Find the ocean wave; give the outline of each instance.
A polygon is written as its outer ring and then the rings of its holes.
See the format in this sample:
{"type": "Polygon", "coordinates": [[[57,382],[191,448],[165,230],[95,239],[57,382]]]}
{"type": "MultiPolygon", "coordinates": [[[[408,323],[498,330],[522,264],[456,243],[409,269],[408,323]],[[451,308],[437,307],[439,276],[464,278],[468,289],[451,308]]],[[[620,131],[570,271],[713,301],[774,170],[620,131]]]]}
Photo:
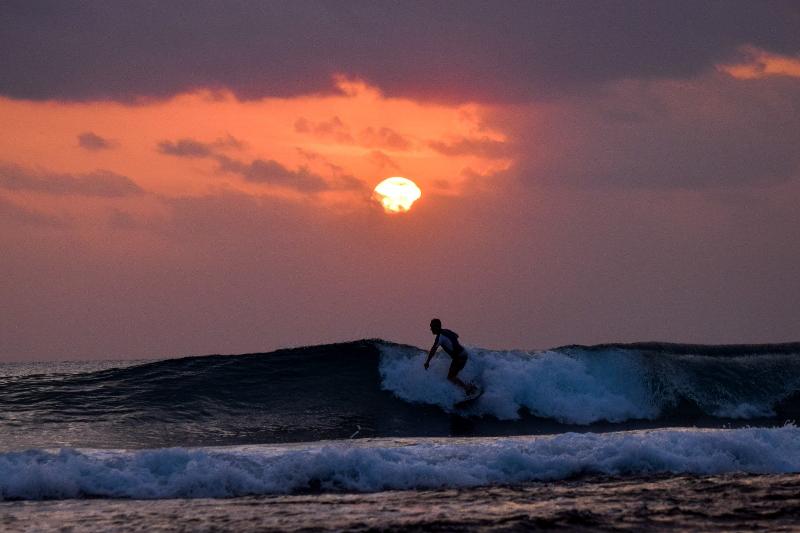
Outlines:
{"type": "Polygon", "coordinates": [[[800,345],[716,346],[649,344],[564,347],[541,351],[492,351],[473,347],[462,376],[483,384],[486,393],[468,409],[454,409],[463,393],[445,379],[450,358],[440,353],[427,372],[422,368],[426,353],[418,348],[375,339],[290,349],[263,354],[190,357],[87,372],[23,375],[0,375],[0,451],[59,446],[98,448],[150,448],[295,442],[346,438],[358,430],[358,437],[483,436],[553,433],[581,429],[612,430],[672,426],[714,426],[751,423],[776,425],[800,417],[800,345]]]}
{"type": "MultiPolygon", "coordinates": [[[[513,351],[493,351],[471,347],[469,361],[460,377],[483,385],[486,393],[468,410],[471,415],[490,415],[502,420],[519,420],[525,412],[567,424],[585,425],[600,421],[654,420],[688,410],[711,417],[731,419],[751,419],[776,417],[781,404],[800,389],[800,359],[797,344],[728,347],[643,343],[638,345],[573,346],[535,352],[513,351]]],[[[382,355],[379,367],[383,387],[405,401],[434,405],[451,412],[464,393],[444,379],[451,359],[443,354],[435,358],[428,373],[421,370],[425,352],[397,345],[379,345],[382,355]]]]}
{"type": "Polygon", "coordinates": [[[150,499],[157,498],[213,498],[315,491],[344,491],[367,492],[402,489],[428,489],[548,481],[595,475],[621,477],[666,474],[785,473],[800,472],[800,428],[789,425],[777,429],[753,428],[714,430],[678,429],[606,433],[569,433],[546,437],[464,439],[457,442],[425,439],[328,442],[290,446],[257,446],[226,448],[181,448],[132,451],[92,450],[33,450],[0,454],[0,500],[68,499],[93,497],[150,499]]]}

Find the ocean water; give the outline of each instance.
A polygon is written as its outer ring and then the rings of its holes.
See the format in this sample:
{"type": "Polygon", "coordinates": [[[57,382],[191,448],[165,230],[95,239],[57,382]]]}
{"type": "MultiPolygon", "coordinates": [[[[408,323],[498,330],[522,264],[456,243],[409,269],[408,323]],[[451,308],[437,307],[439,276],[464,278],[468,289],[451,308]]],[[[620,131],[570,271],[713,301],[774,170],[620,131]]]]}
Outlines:
{"type": "Polygon", "coordinates": [[[466,410],[453,408],[461,393],[445,380],[449,358],[440,354],[427,372],[422,369],[425,353],[417,348],[376,340],[361,341],[237,356],[208,356],[145,362],[0,365],[0,528],[5,530],[108,529],[126,530],[223,529],[237,530],[354,529],[505,530],[556,527],[592,529],[691,528],[703,529],[794,528],[798,525],[797,487],[800,482],[800,429],[793,424],[800,405],[800,344],[721,346],[658,344],[571,346],[542,351],[491,351],[473,347],[463,377],[483,384],[486,393],[466,410]]]}

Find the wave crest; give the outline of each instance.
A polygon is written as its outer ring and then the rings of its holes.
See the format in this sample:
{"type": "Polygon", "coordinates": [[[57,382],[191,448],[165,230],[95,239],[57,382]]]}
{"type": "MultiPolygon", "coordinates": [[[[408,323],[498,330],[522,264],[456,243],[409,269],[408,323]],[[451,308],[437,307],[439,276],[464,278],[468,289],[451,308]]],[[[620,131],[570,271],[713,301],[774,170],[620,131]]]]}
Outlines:
{"type": "Polygon", "coordinates": [[[368,492],[396,489],[425,489],[558,480],[588,475],[623,477],[662,474],[787,473],[800,471],[800,429],[790,425],[781,428],[718,430],[660,430],[597,434],[591,433],[509,439],[486,438],[444,443],[436,440],[394,441],[383,439],[342,444],[322,443],[279,447],[271,446],[199,449],[184,448],[137,451],[62,450],[58,451],[36,450],[0,454],[0,499],[57,499],[95,497],[120,498],[209,498],[315,491],[349,491],[368,492]]]}
{"type": "MultiPolygon", "coordinates": [[[[502,420],[519,419],[524,412],[563,423],[584,425],[600,421],[617,422],[638,419],[654,420],[689,406],[709,417],[750,419],[775,416],[778,405],[800,389],[800,360],[796,353],[769,346],[774,352],[759,352],[757,348],[742,346],[739,352],[728,346],[724,354],[716,347],[708,347],[713,355],[699,353],[699,347],[650,343],[637,345],[609,345],[602,347],[573,346],[538,352],[498,351],[470,348],[470,360],[461,375],[464,380],[480,382],[487,392],[470,409],[470,414],[494,416],[502,420]]],[[[405,401],[436,405],[447,411],[464,395],[444,378],[451,359],[442,355],[434,359],[428,373],[422,370],[423,352],[407,347],[381,344],[382,357],[379,366],[383,387],[405,401]]]]}

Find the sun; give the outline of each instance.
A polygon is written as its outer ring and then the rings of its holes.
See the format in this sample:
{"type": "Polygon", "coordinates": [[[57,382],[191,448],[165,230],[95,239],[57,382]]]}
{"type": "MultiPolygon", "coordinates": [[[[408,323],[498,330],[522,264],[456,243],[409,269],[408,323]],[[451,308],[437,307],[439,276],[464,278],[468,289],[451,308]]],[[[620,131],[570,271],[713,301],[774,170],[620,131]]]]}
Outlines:
{"type": "Polygon", "coordinates": [[[391,214],[407,212],[412,207],[413,203],[421,197],[421,189],[412,181],[403,177],[389,177],[380,182],[374,189],[373,197],[380,202],[386,212],[391,214]]]}

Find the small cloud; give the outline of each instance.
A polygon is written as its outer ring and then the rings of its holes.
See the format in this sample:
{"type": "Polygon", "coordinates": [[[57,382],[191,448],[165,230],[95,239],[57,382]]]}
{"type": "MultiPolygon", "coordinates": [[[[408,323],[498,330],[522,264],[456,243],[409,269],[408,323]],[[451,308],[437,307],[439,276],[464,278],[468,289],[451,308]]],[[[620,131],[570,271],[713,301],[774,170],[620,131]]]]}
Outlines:
{"type": "Polygon", "coordinates": [[[106,170],[100,170],[87,174],[76,175],[60,173],[33,172],[14,165],[1,165],[0,170],[0,188],[12,191],[24,191],[39,192],[55,195],[77,195],[93,197],[123,197],[141,194],[145,192],[128,177],[106,170]]]}
{"type": "Polygon", "coordinates": [[[487,137],[481,138],[463,138],[452,142],[432,141],[428,143],[431,148],[444,155],[451,156],[459,156],[466,155],[484,157],[495,159],[501,159],[509,156],[510,152],[508,145],[504,142],[491,139],[487,137]]]}
{"type": "Polygon", "coordinates": [[[351,176],[343,175],[341,167],[332,164],[318,154],[298,148],[299,153],[310,162],[320,162],[329,167],[334,176],[334,180],[327,180],[304,165],[295,170],[291,170],[274,160],[257,159],[247,162],[232,158],[218,151],[228,147],[239,148],[243,146],[242,142],[229,135],[212,143],[205,143],[189,138],[172,141],[165,140],[158,143],[158,150],[162,153],[179,157],[194,158],[214,158],[219,166],[219,171],[238,175],[248,182],[266,184],[292,189],[304,193],[314,193],[331,190],[353,190],[361,187],[362,182],[351,176]]]}
{"type": "Polygon", "coordinates": [[[144,191],[134,182],[129,177],[105,170],[99,170],[92,173],[73,177],[72,182],[73,194],[82,194],[87,196],[118,197],[128,196],[142,194],[144,191]]]}
{"type": "Polygon", "coordinates": [[[387,127],[376,128],[368,127],[361,132],[360,137],[361,143],[368,147],[375,147],[392,149],[397,150],[408,150],[411,146],[411,142],[406,138],[395,131],[387,127]]]}
{"type": "Polygon", "coordinates": [[[327,180],[304,166],[300,167],[296,170],[292,170],[273,160],[256,159],[248,163],[224,156],[217,156],[220,171],[237,174],[247,181],[254,183],[267,184],[292,189],[304,193],[315,193],[333,190],[351,190],[360,189],[364,183],[354,177],[347,175],[336,175],[333,180],[327,180]]]}
{"type": "Polygon", "coordinates": [[[164,140],[159,142],[156,149],[161,153],[178,157],[191,158],[202,158],[215,156],[218,150],[235,149],[244,149],[245,143],[229,134],[224,137],[219,138],[212,142],[208,143],[189,138],[184,138],[174,141],[164,140]]]}
{"type": "Polygon", "coordinates": [[[246,147],[246,143],[243,141],[227,133],[225,136],[217,139],[212,145],[213,146],[220,149],[226,149],[228,148],[240,150],[246,147]]]}
{"type": "Polygon", "coordinates": [[[341,144],[357,144],[370,148],[382,148],[396,150],[408,150],[412,144],[409,140],[390,128],[386,127],[375,128],[371,127],[366,128],[360,132],[357,139],[353,135],[350,129],[337,115],[330,119],[319,122],[314,122],[302,117],[295,121],[294,128],[296,132],[308,135],[325,140],[332,140],[341,144]]]}
{"type": "Polygon", "coordinates": [[[338,116],[333,116],[330,120],[326,121],[318,122],[314,127],[315,132],[322,134],[327,134],[339,132],[348,130],[342,121],[338,116]]]}
{"type": "Polygon", "coordinates": [[[204,143],[189,138],[186,138],[175,141],[167,141],[169,140],[160,141],[157,146],[158,151],[164,154],[178,157],[191,158],[199,158],[208,157],[213,155],[213,150],[210,144],[204,143]]]}
{"type": "Polygon", "coordinates": [[[366,184],[361,180],[349,174],[340,174],[331,179],[329,183],[332,190],[347,191],[357,191],[366,189],[366,184]]]}
{"type": "Polygon", "coordinates": [[[294,189],[301,192],[310,193],[321,192],[330,188],[327,182],[321,177],[311,172],[305,167],[301,167],[297,170],[288,169],[276,161],[257,159],[249,163],[243,162],[219,155],[218,160],[221,171],[237,174],[249,182],[267,184],[294,189]]]}
{"type": "Polygon", "coordinates": [[[319,153],[299,147],[295,147],[298,154],[306,160],[310,162],[317,162],[319,161],[324,162],[328,161],[322,156],[319,153]]]}
{"type": "Polygon", "coordinates": [[[96,151],[104,150],[113,148],[116,144],[112,141],[102,137],[92,132],[85,132],[78,135],[78,140],[79,146],[87,150],[96,151]]]}
{"type": "Polygon", "coordinates": [[[354,144],[355,141],[350,132],[349,128],[337,115],[328,120],[319,122],[313,122],[301,117],[295,121],[294,127],[296,132],[311,135],[323,139],[331,139],[338,143],[345,144],[354,144]]]}
{"type": "Polygon", "coordinates": [[[317,165],[321,165],[326,167],[335,175],[339,175],[344,173],[344,169],[339,165],[333,163],[319,153],[304,149],[300,147],[296,147],[296,152],[308,162],[317,165]]]}
{"type": "Polygon", "coordinates": [[[382,169],[385,168],[389,168],[399,170],[400,168],[389,156],[379,150],[372,150],[367,156],[368,159],[382,169]]]}

